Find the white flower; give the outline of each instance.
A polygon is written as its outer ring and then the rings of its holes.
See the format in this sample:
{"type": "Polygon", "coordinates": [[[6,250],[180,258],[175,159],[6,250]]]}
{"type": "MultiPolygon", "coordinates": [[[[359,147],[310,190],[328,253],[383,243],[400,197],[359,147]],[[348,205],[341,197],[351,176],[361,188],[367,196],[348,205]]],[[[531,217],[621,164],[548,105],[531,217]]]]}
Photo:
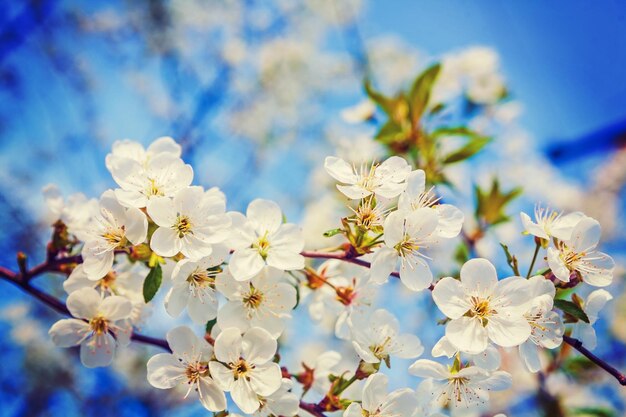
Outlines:
{"type": "Polygon", "coordinates": [[[342,119],[348,123],[355,124],[371,119],[374,115],[376,109],[376,105],[369,99],[365,99],[355,105],[351,107],[346,108],[341,111],[341,115],[342,119]]]}
{"type": "Polygon", "coordinates": [[[204,192],[202,187],[195,186],[182,189],[176,193],[173,199],[166,197],[155,197],[148,202],[147,211],[154,222],[159,226],[154,232],[150,240],[150,248],[160,256],[171,257],[181,253],[188,258],[196,260],[211,254],[213,244],[225,241],[227,229],[230,225],[230,221],[225,212],[225,199],[222,193],[214,189],[204,192]]]}
{"type": "Polygon", "coordinates": [[[553,274],[560,280],[564,282],[569,282],[571,272],[577,272],[583,281],[594,286],[603,287],[611,284],[615,265],[613,259],[607,254],[597,251],[596,248],[600,240],[601,230],[600,224],[596,220],[585,216],[573,229],[570,238],[556,243],[556,248],[548,247],[547,260],[553,274]]]}
{"type": "Polygon", "coordinates": [[[435,235],[439,222],[439,218],[435,211],[428,208],[423,208],[410,212],[397,211],[390,214],[387,218],[384,225],[384,233],[385,245],[376,251],[372,259],[371,274],[372,281],[378,283],[385,283],[400,259],[400,280],[408,288],[413,291],[419,291],[429,287],[433,277],[430,268],[425,260],[427,257],[423,254],[423,249],[428,247],[434,243],[435,235]]]}
{"type": "Polygon", "coordinates": [[[290,391],[293,387],[293,383],[290,379],[283,378],[279,389],[272,394],[262,399],[260,408],[255,412],[255,416],[263,417],[278,416],[290,417],[296,415],[299,410],[299,397],[290,391]]]}
{"type": "Polygon", "coordinates": [[[179,261],[172,272],[172,287],[167,294],[165,300],[166,311],[173,317],[178,317],[186,307],[190,317],[196,324],[203,324],[217,317],[218,301],[215,286],[216,276],[223,271],[221,266],[228,254],[228,250],[224,245],[213,245],[212,254],[197,261],[186,259],[179,261]]]}
{"type": "Polygon", "coordinates": [[[107,169],[115,176],[121,174],[116,171],[130,160],[138,163],[146,168],[150,160],[159,154],[168,154],[176,158],[180,158],[182,150],[181,146],[174,141],[171,137],[161,137],[156,139],[145,149],[140,143],[126,139],[114,142],[112,148],[112,152],[106,156],[105,161],[107,169]]]}
{"type": "Polygon", "coordinates": [[[82,251],[84,270],[90,279],[98,280],[105,276],[111,269],[114,260],[115,250],[126,248],[129,243],[136,245],[143,243],[146,239],[148,225],[146,216],[138,208],[126,208],[120,205],[112,191],[108,190],[101,195],[100,202],[100,213],[93,221],[82,251]]]}
{"type": "Polygon", "coordinates": [[[250,327],[259,327],[268,331],[276,339],[284,330],[284,321],[291,317],[290,313],[296,304],[297,296],[295,288],[291,285],[280,281],[284,272],[271,267],[266,267],[250,281],[243,282],[235,280],[230,273],[225,272],[217,276],[216,287],[229,301],[219,309],[217,316],[218,322],[221,328],[235,327],[243,332],[250,327]]]}
{"type": "Polygon", "coordinates": [[[174,154],[166,152],[152,156],[142,163],[132,158],[116,158],[109,169],[114,179],[120,187],[114,191],[121,204],[130,207],[142,208],[147,206],[148,202],[156,197],[172,197],[179,191],[189,186],[193,178],[193,169],[174,154]]]}
{"type": "Polygon", "coordinates": [[[564,329],[560,316],[556,312],[552,311],[555,292],[555,288],[552,282],[546,279],[541,275],[530,277],[529,282],[532,301],[530,308],[524,315],[531,327],[531,334],[527,341],[519,346],[519,354],[527,368],[531,372],[538,372],[541,368],[540,355],[540,348],[544,348],[553,349],[561,345],[563,337],[564,329]]]}
{"type": "Polygon", "coordinates": [[[80,193],[72,194],[65,200],[56,185],[50,184],[42,189],[48,210],[46,216],[46,220],[50,225],[54,224],[57,220],[61,220],[67,227],[68,232],[72,234],[82,241],[85,241],[89,236],[88,232],[89,224],[97,214],[99,210],[98,200],[94,199],[88,199],[84,194],[80,193]]]}
{"type": "Polygon", "coordinates": [[[388,393],[388,378],[385,374],[376,373],[368,377],[363,388],[362,395],[362,403],[352,402],[344,412],[342,417],[361,417],[365,416],[378,417],[411,417],[417,406],[417,399],[414,392],[407,388],[401,389],[388,393]]]}
{"type": "Polygon", "coordinates": [[[331,383],[329,379],[329,375],[337,373],[336,368],[341,360],[341,356],[338,352],[330,350],[321,354],[316,357],[314,362],[309,362],[304,358],[303,365],[305,369],[304,374],[310,373],[312,380],[304,381],[298,381],[304,384],[305,389],[311,388],[315,391],[321,394],[325,394],[329,390],[331,383]]]}
{"type": "Polygon", "coordinates": [[[235,250],[229,262],[229,270],[235,279],[241,281],[247,280],[258,274],[262,269],[266,265],[282,270],[296,270],[304,268],[304,259],[300,253],[305,245],[302,232],[298,226],[290,223],[284,224],[280,207],[272,201],[260,199],[256,199],[249,204],[245,217],[239,213],[230,213],[233,221],[233,227],[230,243],[235,250]]]}
{"type": "Polygon", "coordinates": [[[584,216],[581,212],[576,212],[565,215],[561,212],[557,212],[548,208],[543,208],[537,205],[534,212],[535,216],[535,222],[525,213],[521,212],[520,217],[526,233],[530,234],[544,240],[549,240],[553,237],[562,240],[569,240],[576,225],[584,216]]]}
{"type": "Polygon", "coordinates": [[[447,368],[436,362],[424,359],[419,359],[408,368],[410,374],[427,379],[421,383],[429,384],[435,400],[442,406],[448,405],[470,407],[485,403],[489,397],[489,391],[496,391],[508,389],[512,384],[511,375],[503,371],[490,372],[477,366],[469,366],[456,370],[447,368]]]}
{"type": "Polygon", "coordinates": [[[149,271],[145,265],[139,262],[131,263],[126,254],[120,254],[115,257],[115,263],[112,268],[105,276],[98,280],[92,280],[86,273],[82,264],[77,265],[63,283],[64,290],[69,294],[83,288],[93,288],[98,290],[102,293],[113,295],[120,295],[128,298],[133,295],[142,291],[143,286],[143,282],[149,271]]]}
{"type": "Polygon", "coordinates": [[[401,358],[415,358],[421,355],[424,349],[418,337],[411,334],[399,334],[399,322],[390,312],[384,309],[378,309],[370,315],[352,314],[348,320],[353,346],[362,360],[368,363],[377,363],[384,361],[389,365],[389,356],[395,356],[401,358]]]}
{"type": "Polygon", "coordinates": [[[460,233],[464,220],[464,214],[456,207],[449,204],[438,204],[440,198],[435,194],[433,186],[427,191],[425,187],[426,181],[424,170],[415,170],[410,173],[407,179],[407,185],[406,189],[400,196],[398,203],[398,209],[404,211],[414,211],[423,208],[431,208],[437,213],[439,220],[436,232],[437,235],[443,238],[454,238],[460,233]]]}
{"type": "Polygon", "coordinates": [[[435,286],[432,296],[439,309],[452,320],[446,325],[446,338],[461,351],[474,354],[486,350],[489,340],[500,346],[509,347],[518,345],[527,340],[531,333],[530,325],[523,315],[526,311],[530,300],[528,281],[520,277],[511,277],[498,281],[495,267],[486,259],[471,259],[463,265],[460,272],[460,281],[450,277],[443,278],[435,286]]]}
{"type": "Polygon", "coordinates": [[[259,396],[267,397],[273,394],[280,388],[282,380],[280,366],[272,361],[277,349],[277,343],[266,330],[259,328],[251,328],[242,336],[239,330],[235,328],[226,328],[216,338],[214,347],[217,360],[209,362],[209,367],[211,375],[221,388],[230,393],[234,402],[244,413],[251,414],[258,410],[260,406],[259,396]]]}
{"type": "Polygon", "coordinates": [[[188,387],[186,397],[193,391],[197,392],[200,401],[205,408],[210,411],[223,411],[226,407],[226,400],[224,392],[220,389],[211,377],[209,370],[209,363],[213,354],[212,346],[195,335],[192,330],[185,326],[181,326],[170,330],[166,337],[173,354],[163,353],[151,357],[147,364],[147,380],[153,386],[160,389],[169,389],[181,385],[188,387]]]}
{"type": "Polygon", "coordinates": [[[377,196],[389,199],[397,197],[404,189],[406,185],[405,181],[411,170],[411,168],[403,158],[396,156],[390,157],[381,164],[373,163],[370,168],[364,166],[357,172],[356,168],[352,166],[344,160],[336,157],[329,156],[325,160],[325,169],[331,176],[344,185],[338,184],[336,188],[350,199],[361,199],[373,194],[377,196]]]}
{"type": "Polygon", "coordinates": [[[332,286],[325,284],[315,290],[312,301],[309,305],[309,315],[318,322],[325,318],[336,317],[335,326],[335,335],[341,339],[349,339],[350,333],[347,321],[352,313],[361,313],[370,308],[378,290],[377,285],[371,283],[367,277],[368,270],[362,267],[336,260],[330,260],[323,263],[317,270],[317,274],[323,277],[332,286]]]}
{"type": "Polygon", "coordinates": [[[66,303],[68,309],[75,318],[59,320],[49,329],[49,334],[56,345],[62,347],[68,347],[80,345],[80,357],[83,364],[88,367],[98,367],[107,366],[112,362],[116,345],[127,346],[130,341],[131,330],[123,321],[130,316],[132,308],[130,301],[120,296],[113,296],[102,298],[99,292],[91,288],[84,288],[74,292],[68,296],[66,303]]]}
{"type": "Polygon", "coordinates": [[[605,306],[607,302],[613,299],[613,296],[607,291],[603,289],[599,289],[590,293],[585,299],[582,307],[584,311],[589,319],[589,324],[582,321],[576,322],[573,326],[572,337],[580,340],[587,349],[593,350],[597,345],[597,338],[593,325],[597,320],[600,312],[605,306]]]}

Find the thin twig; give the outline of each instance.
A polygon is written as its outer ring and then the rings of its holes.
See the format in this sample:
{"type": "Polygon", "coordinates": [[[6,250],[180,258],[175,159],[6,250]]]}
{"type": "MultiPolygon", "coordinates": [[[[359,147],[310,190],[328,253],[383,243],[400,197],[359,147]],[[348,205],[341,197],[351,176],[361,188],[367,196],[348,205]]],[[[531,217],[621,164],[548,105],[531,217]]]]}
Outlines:
{"type": "Polygon", "coordinates": [[[618,380],[618,381],[622,386],[626,386],[626,376],[603,360],[598,357],[586,348],[584,347],[582,342],[579,340],[566,335],[564,335],[563,340],[577,350],[591,361],[603,369],[611,375],[618,380]]]}

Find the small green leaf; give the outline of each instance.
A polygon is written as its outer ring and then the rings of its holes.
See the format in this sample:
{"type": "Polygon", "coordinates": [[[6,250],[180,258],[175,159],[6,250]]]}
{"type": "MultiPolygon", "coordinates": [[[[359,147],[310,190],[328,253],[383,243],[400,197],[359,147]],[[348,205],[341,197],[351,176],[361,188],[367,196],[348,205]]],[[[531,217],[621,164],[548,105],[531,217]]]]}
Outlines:
{"type": "Polygon", "coordinates": [[[216,319],[212,319],[207,322],[205,328],[205,332],[206,334],[210,334],[214,326],[216,325],[217,321],[216,319]]]}
{"type": "Polygon", "coordinates": [[[612,410],[608,408],[600,407],[583,407],[577,408],[572,410],[573,415],[577,416],[594,417],[617,417],[617,414],[612,410]]]}
{"type": "Polygon", "coordinates": [[[325,232],[323,234],[324,237],[330,237],[334,236],[343,232],[343,229],[339,228],[334,228],[336,229],[332,229],[325,232]]]}
{"type": "Polygon", "coordinates": [[[429,103],[432,88],[437,78],[441,68],[441,64],[437,63],[428,68],[415,79],[408,96],[412,124],[416,126],[429,103]]]}
{"type": "Polygon", "coordinates": [[[153,299],[157,292],[161,284],[162,280],[162,270],[160,264],[157,263],[151,270],[144,281],[143,288],[143,293],[145,302],[147,303],[153,299]]]}
{"type": "Polygon", "coordinates": [[[579,306],[572,302],[567,300],[557,299],[554,302],[554,306],[562,311],[568,315],[578,320],[586,323],[590,322],[587,315],[579,306]]]}
{"type": "Polygon", "coordinates": [[[474,136],[463,146],[455,151],[449,154],[444,158],[443,163],[446,164],[450,164],[462,161],[471,157],[476,154],[484,148],[491,140],[491,138],[482,136],[474,136]]]}
{"type": "Polygon", "coordinates": [[[509,250],[508,246],[502,243],[500,243],[500,244],[503,249],[505,253],[508,265],[510,266],[513,272],[516,276],[520,276],[520,272],[519,271],[517,258],[509,252],[509,250]]]}

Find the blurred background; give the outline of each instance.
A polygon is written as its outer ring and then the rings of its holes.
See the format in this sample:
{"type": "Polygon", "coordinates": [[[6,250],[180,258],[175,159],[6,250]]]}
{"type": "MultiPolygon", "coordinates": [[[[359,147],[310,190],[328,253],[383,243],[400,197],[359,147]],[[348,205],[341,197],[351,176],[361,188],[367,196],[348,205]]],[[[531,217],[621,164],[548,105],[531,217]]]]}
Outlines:
{"type": "MultiPolygon", "coordinates": [[[[494,72],[506,86],[506,100],[486,104],[479,116],[467,121],[478,130],[488,121],[494,139],[484,154],[450,170],[450,177],[458,191],[452,196],[467,213],[472,213],[472,183],[485,184],[496,174],[505,188],[522,187],[526,195],[511,206],[512,222],[501,226],[479,245],[480,255],[504,261],[497,241],[511,242],[519,257],[528,260],[535,246],[520,239],[519,210],[531,210],[536,201],[566,210],[583,210],[603,223],[604,247],[623,266],[626,253],[624,186],[626,179],[626,7],[618,0],[597,3],[581,0],[538,2],[471,1],[263,0],[175,0],[90,2],[46,0],[4,0],[0,6],[0,263],[15,270],[15,252],[27,252],[33,264],[43,259],[50,232],[41,187],[55,182],[66,196],[79,191],[92,198],[115,185],[103,162],[114,141],[128,137],[146,145],[159,136],[170,135],[183,145],[183,158],[194,167],[196,185],[218,186],[227,194],[230,210],[242,210],[257,196],[277,200],[290,220],[304,224],[310,248],[325,247],[321,233],[338,221],[333,204],[319,195],[328,182],[319,171],[326,155],[337,154],[356,159],[381,155],[371,138],[376,131],[375,121],[355,125],[344,110],[364,101],[363,80],[367,74],[388,95],[405,86],[430,63],[487,47],[494,72]]],[[[199,405],[151,388],[145,380],[145,358],[152,350],[135,345],[110,368],[91,370],[81,367],[75,351],[55,348],[47,339],[47,328],[59,315],[34,302],[8,283],[0,281],[0,416],[97,416],[206,415],[199,405]]],[[[624,391],[600,374],[588,368],[555,377],[548,385],[572,409],[588,402],[614,416],[624,415],[624,391]]],[[[407,330],[421,336],[428,352],[443,330],[421,323],[438,312],[424,295],[408,295],[397,285],[379,297],[379,304],[403,294],[394,310],[407,330]]],[[[601,339],[595,353],[626,370],[626,301],[617,296],[596,326],[601,339]]],[[[535,378],[515,373],[516,394],[495,401],[510,416],[535,416],[542,407],[535,378]]],[[[326,342],[340,350],[346,347],[312,325],[304,308],[294,316],[315,330],[287,333],[288,342],[301,348],[284,353],[296,367],[304,354],[315,355],[326,342]]],[[[143,332],[160,338],[176,323],[155,306],[154,319],[143,332]]],[[[37,285],[63,298],[60,276],[41,278],[37,285]]],[[[394,377],[392,385],[416,387],[417,379],[403,373],[394,377]]],[[[623,267],[617,273],[611,292],[621,294],[623,267]]]]}

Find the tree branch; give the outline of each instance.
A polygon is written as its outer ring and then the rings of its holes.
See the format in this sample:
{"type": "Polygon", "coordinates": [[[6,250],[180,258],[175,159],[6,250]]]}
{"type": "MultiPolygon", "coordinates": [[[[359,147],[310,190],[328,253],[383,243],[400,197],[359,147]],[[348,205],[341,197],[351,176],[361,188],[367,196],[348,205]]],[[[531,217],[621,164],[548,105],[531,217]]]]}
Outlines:
{"type": "Polygon", "coordinates": [[[626,375],[623,374],[603,360],[598,357],[586,348],[584,347],[582,342],[579,340],[566,335],[562,336],[564,341],[585,356],[591,361],[617,379],[622,386],[626,386],[626,375]]]}

